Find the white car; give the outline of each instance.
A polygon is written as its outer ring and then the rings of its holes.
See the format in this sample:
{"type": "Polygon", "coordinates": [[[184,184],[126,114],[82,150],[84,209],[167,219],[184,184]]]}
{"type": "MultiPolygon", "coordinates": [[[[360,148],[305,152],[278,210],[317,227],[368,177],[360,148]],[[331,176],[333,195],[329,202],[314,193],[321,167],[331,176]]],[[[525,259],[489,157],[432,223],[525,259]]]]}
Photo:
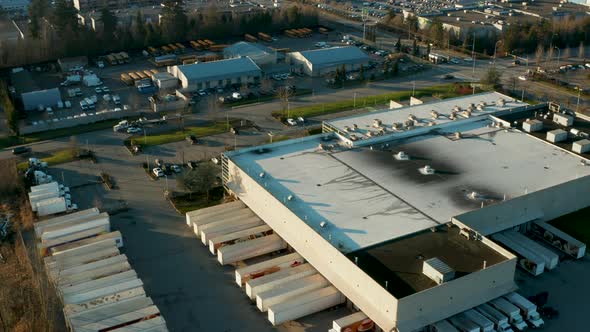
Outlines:
{"type": "Polygon", "coordinates": [[[294,126],[298,125],[297,124],[297,123],[294,119],[290,118],[289,117],[286,121],[289,125],[294,126]]]}
{"type": "Polygon", "coordinates": [[[130,127],[126,130],[128,131],[126,132],[131,134],[141,132],[141,129],[137,127],[130,127]]]}
{"type": "Polygon", "coordinates": [[[180,167],[178,165],[174,164],[170,166],[170,169],[175,173],[180,173],[182,171],[180,167]]]}
{"type": "Polygon", "coordinates": [[[122,111],[122,109],[118,107],[117,107],[113,109],[113,112],[118,112],[122,111]]]}
{"type": "Polygon", "coordinates": [[[528,79],[524,76],[519,76],[518,79],[524,81],[526,81],[528,79]]]}
{"type": "Polygon", "coordinates": [[[299,117],[298,116],[297,121],[301,123],[305,123],[305,119],[303,117],[299,117]]]}
{"type": "Polygon", "coordinates": [[[102,93],[103,91],[104,90],[100,87],[96,87],[95,89],[95,93],[102,93]]]}
{"type": "Polygon", "coordinates": [[[232,92],[232,98],[236,100],[240,100],[242,99],[242,95],[238,92],[234,92],[233,94],[232,92]]]}
{"type": "Polygon", "coordinates": [[[163,177],[165,175],[162,169],[158,167],[152,170],[153,174],[158,177],[163,177]]]}
{"type": "Polygon", "coordinates": [[[206,90],[201,90],[203,89],[197,91],[198,95],[202,97],[202,96],[206,96],[208,94],[204,91],[206,90]]]}

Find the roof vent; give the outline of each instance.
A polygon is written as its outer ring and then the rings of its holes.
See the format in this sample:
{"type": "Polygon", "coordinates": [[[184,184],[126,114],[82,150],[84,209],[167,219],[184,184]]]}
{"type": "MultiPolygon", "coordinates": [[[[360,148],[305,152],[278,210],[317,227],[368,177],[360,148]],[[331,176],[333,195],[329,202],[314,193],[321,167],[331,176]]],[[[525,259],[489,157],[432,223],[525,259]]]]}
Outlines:
{"type": "Polygon", "coordinates": [[[344,128],[346,132],[351,132],[354,130],[349,127],[350,126],[345,126],[344,128]]]}
{"type": "Polygon", "coordinates": [[[460,112],[462,110],[460,106],[455,105],[453,108],[453,111],[458,112],[460,112]]]}
{"type": "Polygon", "coordinates": [[[356,135],[355,134],[351,134],[349,138],[350,138],[351,141],[357,141],[358,139],[356,135]]]}
{"type": "Polygon", "coordinates": [[[424,175],[431,175],[435,173],[435,170],[429,165],[425,165],[424,167],[420,168],[419,167],[419,172],[424,175]]]}
{"type": "Polygon", "coordinates": [[[379,119],[374,119],[373,122],[373,127],[377,128],[381,126],[382,125],[382,121],[379,119]]]}
{"type": "Polygon", "coordinates": [[[412,114],[411,113],[408,117],[409,120],[416,121],[417,119],[418,118],[414,115],[412,114]]]}
{"type": "Polygon", "coordinates": [[[433,281],[439,285],[454,279],[455,275],[455,271],[439,258],[435,257],[423,262],[423,266],[422,273],[433,281]]]}
{"type": "Polygon", "coordinates": [[[451,112],[451,113],[449,117],[450,120],[455,120],[457,115],[457,113],[458,112],[455,111],[451,112]]]}
{"type": "Polygon", "coordinates": [[[353,130],[357,130],[358,129],[358,125],[357,124],[353,124],[353,130]]]}
{"type": "Polygon", "coordinates": [[[292,195],[290,195],[286,198],[290,201],[292,201],[294,198],[294,196],[292,195]]]}
{"type": "Polygon", "coordinates": [[[505,106],[506,101],[502,98],[500,98],[500,99],[496,101],[496,106],[501,106],[501,107],[505,106]]]}
{"type": "Polygon", "coordinates": [[[440,114],[437,111],[433,110],[432,110],[430,114],[432,115],[430,116],[434,119],[437,119],[438,118],[440,114]]]}
{"type": "Polygon", "coordinates": [[[404,160],[409,160],[410,158],[408,154],[407,154],[403,151],[399,151],[398,153],[394,155],[394,158],[397,160],[403,161],[404,160]]]}
{"type": "Polygon", "coordinates": [[[399,130],[403,128],[403,124],[401,123],[395,122],[397,123],[393,123],[392,126],[392,128],[395,130],[399,130]]]}
{"type": "Polygon", "coordinates": [[[455,132],[454,136],[457,140],[462,138],[462,136],[461,132],[455,132]]]}
{"type": "Polygon", "coordinates": [[[413,127],[414,125],[414,121],[412,120],[408,120],[404,122],[405,127],[413,127]]]}
{"type": "Polygon", "coordinates": [[[326,228],[328,225],[329,224],[325,221],[322,221],[320,224],[320,228],[326,228]]]}

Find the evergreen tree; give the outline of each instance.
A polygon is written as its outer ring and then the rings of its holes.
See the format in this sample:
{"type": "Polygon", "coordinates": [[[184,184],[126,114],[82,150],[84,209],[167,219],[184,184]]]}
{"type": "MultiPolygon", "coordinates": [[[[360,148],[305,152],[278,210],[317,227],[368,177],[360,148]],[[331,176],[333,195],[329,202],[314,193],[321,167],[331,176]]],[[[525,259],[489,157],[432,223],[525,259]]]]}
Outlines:
{"type": "Polygon", "coordinates": [[[412,54],[415,56],[419,55],[418,54],[418,48],[417,41],[415,38],[413,41],[412,54]]]}
{"type": "Polygon", "coordinates": [[[397,53],[401,52],[401,37],[398,37],[398,39],[395,45],[395,48],[396,52],[399,52],[397,53]]]}
{"type": "Polygon", "coordinates": [[[361,63],[359,70],[359,79],[362,81],[366,80],[365,79],[365,72],[364,67],[361,63]]]}
{"type": "Polygon", "coordinates": [[[55,2],[52,20],[52,22],[56,27],[60,34],[64,33],[68,28],[75,32],[78,30],[78,25],[77,10],[73,6],[72,2],[65,0],[56,0],[55,2]]]}
{"type": "Polygon", "coordinates": [[[166,41],[175,41],[183,39],[188,23],[188,19],[184,10],[182,1],[168,0],[164,0],[162,3],[161,23],[162,35],[166,41]]]}
{"type": "Polygon", "coordinates": [[[111,46],[115,38],[115,32],[117,28],[117,24],[118,18],[106,7],[101,10],[101,18],[103,26],[103,35],[102,33],[104,43],[107,47],[111,46]]]}

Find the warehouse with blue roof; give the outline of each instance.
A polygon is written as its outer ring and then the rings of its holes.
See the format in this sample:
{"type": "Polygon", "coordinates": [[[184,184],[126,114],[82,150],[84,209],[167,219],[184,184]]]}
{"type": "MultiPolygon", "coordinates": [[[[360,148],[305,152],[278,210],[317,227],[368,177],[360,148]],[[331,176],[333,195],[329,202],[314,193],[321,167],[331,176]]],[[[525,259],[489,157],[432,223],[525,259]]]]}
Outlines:
{"type": "Polygon", "coordinates": [[[169,67],[168,72],[178,78],[181,83],[182,89],[190,91],[209,88],[224,87],[235,84],[254,83],[259,81],[261,77],[261,70],[257,64],[249,57],[241,57],[237,58],[207,62],[203,62],[187,65],[182,65],[169,67]]]}
{"type": "Polygon", "coordinates": [[[301,71],[306,74],[313,77],[322,76],[336,71],[344,66],[347,71],[351,71],[358,70],[362,65],[366,67],[369,63],[369,57],[365,52],[354,46],[347,46],[343,47],[335,47],[289,53],[287,57],[287,61],[294,66],[299,66],[301,71]]]}

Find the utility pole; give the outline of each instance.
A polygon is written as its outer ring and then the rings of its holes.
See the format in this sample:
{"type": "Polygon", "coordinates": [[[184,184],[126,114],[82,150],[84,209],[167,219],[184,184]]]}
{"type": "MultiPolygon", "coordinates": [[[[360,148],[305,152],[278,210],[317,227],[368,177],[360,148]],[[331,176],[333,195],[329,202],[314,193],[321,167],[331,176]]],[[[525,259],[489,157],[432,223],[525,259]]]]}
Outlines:
{"type": "MultiPolygon", "coordinates": [[[[476,35],[474,31],[473,38],[472,54],[473,68],[473,73],[475,76],[475,68],[476,64],[475,53],[475,37],[476,35]]],[[[474,79],[475,81],[475,77],[474,75],[474,79]]]]}
{"type": "Polygon", "coordinates": [[[579,110],[580,98],[582,88],[579,86],[577,87],[578,93],[577,99],[576,112],[580,111],[579,110]]]}
{"type": "Polygon", "coordinates": [[[557,69],[559,69],[560,59],[560,53],[561,53],[560,49],[556,46],[553,47],[558,50],[557,63],[557,69]]]}

